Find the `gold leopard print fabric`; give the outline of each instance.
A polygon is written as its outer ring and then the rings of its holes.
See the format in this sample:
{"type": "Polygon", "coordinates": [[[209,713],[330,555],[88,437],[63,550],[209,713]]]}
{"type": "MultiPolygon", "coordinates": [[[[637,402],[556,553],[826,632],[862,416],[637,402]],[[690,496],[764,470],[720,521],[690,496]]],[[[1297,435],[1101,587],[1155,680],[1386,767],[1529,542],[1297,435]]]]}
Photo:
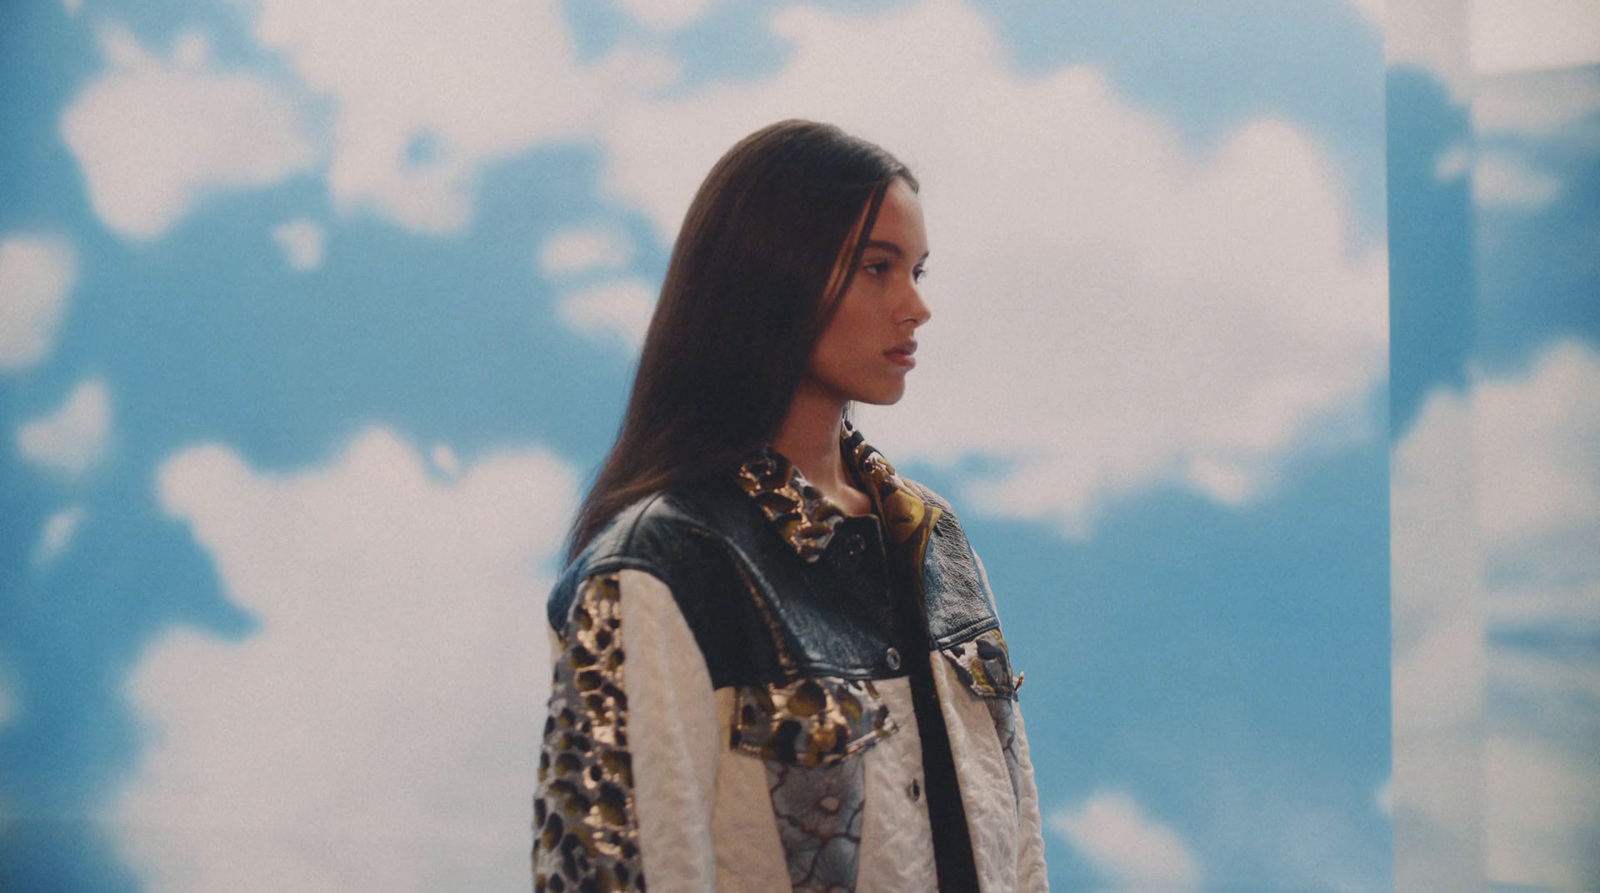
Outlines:
{"type": "Polygon", "coordinates": [[[539,783],[535,800],[535,840],[532,859],[536,891],[643,891],[646,887],[640,864],[631,757],[628,747],[621,598],[616,574],[595,576],[580,585],[562,640],[563,650],[556,661],[539,769],[539,783]]]}
{"type": "Polygon", "coordinates": [[[983,698],[1015,700],[1016,696],[1016,685],[1009,662],[1008,650],[999,629],[992,629],[971,640],[940,650],[954,669],[957,676],[973,693],[983,698]]]}
{"type": "Polygon", "coordinates": [[[737,690],[731,743],[734,748],[762,758],[809,768],[836,763],[898,730],[872,681],[827,677],[798,679],[786,684],[743,687],[737,690]]]}
{"type": "Polygon", "coordinates": [[[809,482],[789,460],[769,447],[764,447],[743,460],[736,473],[736,479],[744,492],[752,498],[790,546],[806,562],[815,562],[826,549],[836,529],[846,516],[843,510],[809,482]]]}
{"type": "MultiPolygon", "coordinates": [[[[794,551],[807,562],[815,562],[827,548],[839,524],[847,517],[844,510],[818,490],[789,460],[766,444],[746,457],[734,475],[744,492],[753,499],[794,551]]],[[[921,529],[930,509],[900,478],[891,464],[862,438],[848,421],[841,428],[841,448],[845,462],[853,469],[862,488],[868,492],[881,519],[895,543],[905,543],[921,529]]]]}
{"type": "MultiPolygon", "coordinates": [[[[858,441],[852,455],[848,457],[858,471],[860,481],[879,507],[880,517],[894,542],[904,544],[917,532],[928,512],[927,504],[911,492],[888,461],[865,441],[858,441]]],[[[854,430],[846,425],[847,443],[853,439],[854,430]]]]}

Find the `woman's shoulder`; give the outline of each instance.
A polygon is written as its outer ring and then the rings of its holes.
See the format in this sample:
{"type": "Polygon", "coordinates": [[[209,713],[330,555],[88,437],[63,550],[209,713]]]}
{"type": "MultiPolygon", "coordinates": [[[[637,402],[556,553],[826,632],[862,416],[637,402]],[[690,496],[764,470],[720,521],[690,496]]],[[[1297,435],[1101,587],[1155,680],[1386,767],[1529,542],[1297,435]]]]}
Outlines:
{"type": "Polygon", "coordinates": [[[573,609],[591,587],[612,591],[623,605],[648,602],[658,607],[671,602],[691,630],[717,686],[744,680],[778,678],[784,665],[777,643],[752,609],[755,602],[768,602],[775,591],[774,565],[766,560],[776,546],[762,542],[764,517],[736,485],[679,487],[638,501],[619,513],[568,567],[552,591],[547,608],[551,628],[562,635],[577,618],[573,609]]]}
{"type": "Polygon", "coordinates": [[[751,520],[750,508],[735,484],[727,480],[716,479],[682,484],[641,497],[618,513],[586,547],[575,562],[598,567],[615,563],[664,562],[671,554],[681,551],[683,539],[735,534],[751,520]]]}
{"type": "Polygon", "coordinates": [[[925,484],[911,478],[900,475],[898,480],[922,499],[925,503],[938,508],[946,515],[955,516],[955,511],[951,502],[925,484]]]}
{"type": "Polygon", "coordinates": [[[739,527],[748,525],[747,511],[735,486],[727,482],[704,482],[679,486],[644,496],[617,513],[567,566],[552,591],[547,607],[552,625],[559,630],[579,586],[590,577],[628,570],[642,571],[672,586],[681,582],[686,575],[702,576],[711,564],[721,564],[727,550],[722,546],[739,527]]]}
{"type": "Polygon", "coordinates": [[[893,473],[893,480],[896,487],[905,491],[914,496],[923,503],[926,508],[936,510],[936,519],[933,526],[936,533],[957,537],[965,546],[966,538],[955,509],[951,502],[926,484],[906,476],[893,473]]]}

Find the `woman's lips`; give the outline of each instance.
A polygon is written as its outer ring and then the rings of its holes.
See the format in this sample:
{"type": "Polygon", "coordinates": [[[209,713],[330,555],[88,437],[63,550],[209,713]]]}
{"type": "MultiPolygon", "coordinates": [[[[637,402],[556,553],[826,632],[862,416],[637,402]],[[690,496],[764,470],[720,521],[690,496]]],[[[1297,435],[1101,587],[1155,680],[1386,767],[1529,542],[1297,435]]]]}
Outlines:
{"type": "Polygon", "coordinates": [[[909,369],[915,367],[915,360],[913,356],[917,346],[913,341],[895,347],[884,353],[889,359],[897,364],[909,369]]]}

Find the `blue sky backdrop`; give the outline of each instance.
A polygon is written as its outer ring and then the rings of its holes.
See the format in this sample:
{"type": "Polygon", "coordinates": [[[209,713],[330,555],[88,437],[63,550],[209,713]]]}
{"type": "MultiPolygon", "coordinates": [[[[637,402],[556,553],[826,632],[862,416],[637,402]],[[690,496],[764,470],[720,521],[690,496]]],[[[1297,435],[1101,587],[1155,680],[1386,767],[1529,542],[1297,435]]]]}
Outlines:
{"type": "MultiPolygon", "coordinates": [[[[5,435],[0,497],[0,885],[9,890],[165,891],[523,889],[530,799],[547,655],[541,608],[571,508],[610,441],[678,219],[710,162],[743,133],[785,115],[832,120],[901,154],[922,177],[931,241],[930,322],[907,400],[859,420],[900,469],[952,497],[990,571],[1024,689],[1056,887],[1166,893],[1390,889],[1389,458],[1438,386],[1465,389],[1475,332],[1420,333],[1396,307],[1396,334],[1418,339],[1390,403],[1387,236],[1397,197],[1422,210],[1467,199],[1436,159],[1471,121],[1437,68],[1385,69],[1381,3],[1233,0],[1181,5],[934,0],[852,3],[227,0],[141,3],[22,0],[0,10],[0,423],[5,435]],[[1438,123],[1385,143],[1385,92],[1438,123]],[[1386,151],[1420,170],[1414,192],[1385,185],[1386,151]]],[[[1550,296],[1520,342],[1483,350],[1485,375],[1528,375],[1594,349],[1579,274],[1570,299],[1550,296]]],[[[1514,218],[1507,238],[1557,251],[1563,220],[1514,218]]],[[[1462,279],[1466,253],[1436,262],[1462,279]]]]}
{"type": "Polygon", "coordinates": [[[1600,888],[1600,647],[1600,387],[1600,193],[1600,4],[1406,1],[1388,8],[1391,323],[1395,882],[1406,893],[1471,889],[1523,893],[1600,888]]]}

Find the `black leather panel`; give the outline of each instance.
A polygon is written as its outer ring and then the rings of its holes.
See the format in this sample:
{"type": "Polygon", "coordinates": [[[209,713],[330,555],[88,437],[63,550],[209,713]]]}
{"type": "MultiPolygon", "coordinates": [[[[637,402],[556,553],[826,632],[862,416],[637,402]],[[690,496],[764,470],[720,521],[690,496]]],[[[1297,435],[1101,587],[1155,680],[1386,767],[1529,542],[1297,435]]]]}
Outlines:
{"type": "MultiPolygon", "coordinates": [[[[802,559],[762,514],[759,507],[731,481],[713,481],[650,497],[622,512],[567,569],[551,594],[548,609],[552,627],[562,630],[580,581],[593,574],[636,568],[658,577],[668,586],[704,654],[714,687],[770,684],[807,676],[878,679],[905,675],[902,659],[892,648],[897,639],[889,586],[889,556],[877,517],[845,517],[819,557],[810,563],[802,559]]],[[[932,650],[963,641],[997,626],[965,539],[947,503],[917,485],[917,491],[947,514],[931,530],[922,569],[932,650]]]]}
{"type": "Polygon", "coordinates": [[[931,506],[939,508],[942,514],[931,531],[923,562],[923,587],[930,637],[934,648],[941,649],[966,641],[998,625],[989,595],[978,572],[973,552],[949,503],[924,486],[908,480],[908,484],[931,506]]]}

